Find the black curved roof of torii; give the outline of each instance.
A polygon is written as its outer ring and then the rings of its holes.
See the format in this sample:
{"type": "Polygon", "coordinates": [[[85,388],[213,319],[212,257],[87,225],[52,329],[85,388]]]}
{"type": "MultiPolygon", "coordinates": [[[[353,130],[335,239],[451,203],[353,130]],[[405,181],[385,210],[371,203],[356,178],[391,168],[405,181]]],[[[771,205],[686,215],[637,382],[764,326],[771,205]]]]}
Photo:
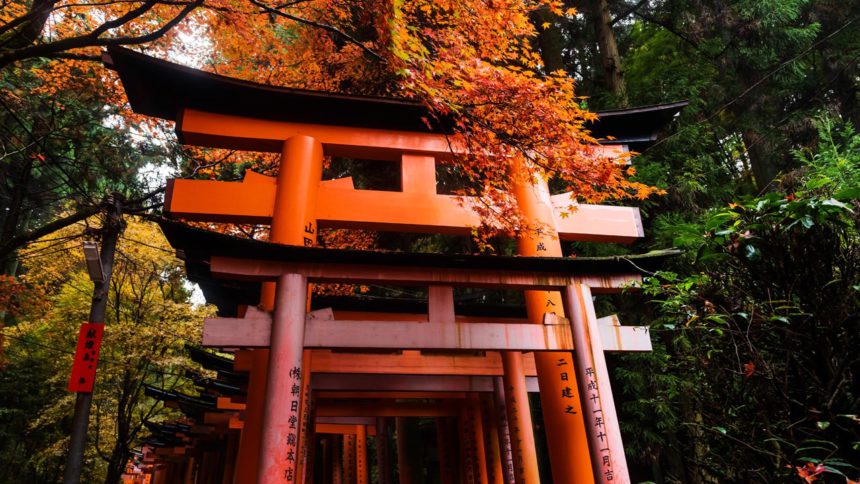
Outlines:
{"type": "MultiPolygon", "coordinates": [[[[124,48],[112,46],[103,54],[103,61],[106,66],[118,72],[131,106],[136,113],[177,122],[183,108],[189,108],[209,112],[273,120],[329,125],[422,132],[448,132],[452,124],[449,120],[434,118],[423,104],[409,99],[363,96],[271,86],[210,73],[166,61],[124,48]]],[[[642,148],[655,141],[660,133],[687,102],[682,102],[598,112],[599,121],[588,126],[594,137],[601,139],[612,137],[615,143],[630,145],[632,149],[642,148]]]]}
{"type": "MultiPolygon", "coordinates": [[[[335,249],[286,245],[228,235],[193,227],[178,221],[160,219],[159,224],[168,241],[185,263],[188,278],[199,285],[207,301],[218,306],[221,316],[235,315],[237,304],[257,305],[260,283],[214,278],[209,271],[209,261],[212,256],[222,256],[261,260],[380,265],[384,266],[511,270],[526,270],[534,272],[562,272],[572,274],[647,274],[658,269],[669,259],[679,255],[680,251],[670,249],[641,254],[618,256],[563,258],[565,257],[532,257],[488,255],[393,252],[335,249]]],[[[422,312],[422,305],[413,301],[389,301],[384,304],[391,310],[396,307],[403,312],[422,312]]],[[[350,301],[328,297],[321,308],[330,306],[344,309],[357,304],[356,297],[350,301]]],[[[487,315],[488,308],[481,305],[480,311],[481,315],[487,315]]],[[[511,308],[505,308],[505,313],[511,313],[511,308]]],[[[359,306],[367,306],[365,301],[359,306]]]]}

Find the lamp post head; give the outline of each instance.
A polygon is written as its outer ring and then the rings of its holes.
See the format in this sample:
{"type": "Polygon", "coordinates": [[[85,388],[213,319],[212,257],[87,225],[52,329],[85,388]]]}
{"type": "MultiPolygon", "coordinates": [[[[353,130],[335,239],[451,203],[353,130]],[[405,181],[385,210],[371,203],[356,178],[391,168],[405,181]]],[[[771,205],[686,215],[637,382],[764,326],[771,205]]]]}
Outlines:
{"type": "Polygon", "coordinates": [[[93,282],[105,282],[105,274],[100,256],[98,244],[94,241],[83,241],[83,249],[87,266],[87,270],[90,278],[93,282]]]}

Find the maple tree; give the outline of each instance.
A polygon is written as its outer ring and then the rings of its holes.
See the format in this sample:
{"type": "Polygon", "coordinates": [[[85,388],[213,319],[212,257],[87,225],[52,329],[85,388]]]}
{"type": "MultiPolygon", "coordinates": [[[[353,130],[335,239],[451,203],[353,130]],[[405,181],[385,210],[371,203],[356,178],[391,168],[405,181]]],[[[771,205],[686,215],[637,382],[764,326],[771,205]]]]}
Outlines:
{"type": "Polygon", "coordinates": [[[460,193],[481,196],[491,201],[483,216],[508,221],[516,216],[506,196],[513,184],[532,176],[553,177],[580,201],[596,202],[633,196],[643,199],[657,190],[626,178],[633,172],[618,161],[596,155],[596,140],[590,137],[584,125],[597,117],[581,107],[574,90],[574,80],[563,72],[546,72],[532,41],[537,33],[529,15],[538,8],[548,8],[560,15],[574,15],[573,9],[563,12],[561,1],[502,1],[490,3],[475,0],[463,2],[396,2],[392,5],[380,2],[291,2],[288,7],[275,7],[255,0],[252,4],[273,16],[255,16],[246,9],[214,14],[213,41],[222,59],[212,68],[217,72],[278,85],[412,98],[426,104],[435,118],[426,120],[428,124],[453,123],[452,145],[466,150],[452,164],[470,184],[460,193]],[[242,29],[238,36],[217,33],[238,15],[249,23],[256,21],[253,28],[242,29]],[[264,47],[248,55],[243,46],[253,40],[264,47]]]}

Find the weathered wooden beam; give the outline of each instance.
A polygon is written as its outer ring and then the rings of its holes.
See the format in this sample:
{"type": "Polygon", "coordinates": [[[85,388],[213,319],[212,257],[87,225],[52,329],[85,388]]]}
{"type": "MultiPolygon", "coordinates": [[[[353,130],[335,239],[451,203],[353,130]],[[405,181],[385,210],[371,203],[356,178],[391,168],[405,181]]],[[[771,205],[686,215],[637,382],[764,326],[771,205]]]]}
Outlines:
{"type": "Polygon", "coordinates": [[[222,427],[228,427],[230,418],[233,415],[232,412],[204,412],[204,424],[208,425],[212,425],[222,427]]]}
{"type": "Polygon", "coordinates": [[[342,391],[318,391],[314,394],[317,399],[368,399],[366,398],[376,399],[465,399],[467,394],[463,392],[376,392],[372,391],[368,392],[342,391]]]}
{"type": "MultiPolygon", "coordinates": [[[[312,372],[317,373],[350,374],[422,375],[502,376],[503,372],[501,358],[498,352],[488,352],[476,354],[450,353],[424,353],[413,350],[391,353],[360,353],[338,352],[330,350],[312,350],[312,372]]],[[[534,353],[526,353],[522,355],[524,372],[528,376],[536,376],[534,353]]]]}
{"type": "Polygon", "coordinates": [[[563,240],[578,241],[630,243],[644,236],[644,229],[639,208],[633,207],[594,205],[574,203],[571,192],[551,196],[559,238],[563,240]]]}
{"type": "Polygon", "coordinates": [[[323,417],[317,416],[315,419],[315,423],[339,424],[348,425],[376,425],[377,421],[376,417],[331,417],[333,416],[323,417]]]}
{"type": "Polygon", "coordinates": [[[284,273],[297,273],[306,275],[311,283],[364,283],[377,284],[383,281],[388,285],[447,285],[465,287],[480,287],[506,289],[541,290],[556,290],[572,284],[588,285],[594,293],[617,293],[634,283],[641,282],[641,275],[635,273],[600,275],[572,275],[568,273],[557,273],[522,271],[508,271],[435,267],[382,267],[375,265],[287,262],[218,256],[211,256],[210,269],[213,276],[239,280],[272,281],[284,273]]]}
{"type": "MultiPolygon", "coordinates": [[[[354,424],[330,423],[315,423],[315,434],[327,434],[350,435],[356,435],[358,425],[354,424]]],[[[367,435],[374,436],[376,433],[375,421],[373,425],[366,425],[367,435]]]]}
{"type": "MultiPolygon", "coordinates": [[[[484,351],[492,350],[519,351],[553,351],[574,349],[570,325],[556,322],[552,324],[454,323],[452,313],[443,315],[450,322],[378,321],[351,321],[308,319],[305,326],[304,347],[309,348],[361,349],[382,350],[386,349],[455,350],[484,351]]],[[[204,323],[202,344],[206,347],[268,347],[271,328],[271,318],[207,318],[204,323]]],[[[614,325],[615,318],[605,318],[600,326],[602,346],[607,351],[651,351],[649,328],[614,325]]]]}
{"type": "Polygon", "coordinates": [[[459,415],[460,403],[443,401],[431,403],[409,402],[393,402],[385,400],[380,401],[343,403],[339,402],[320,402],[315,409],[316,415],[323,417],[332,416],[386,417],[431,417],[454,416],[459,415]]]}
{"type": "MultiPolygon", "coordinates": [[[[421,375],[387,374],[383,377],[378,374],[352,374],[314,373],[311,380],[314,391],[364,391],[399,392],[493,392],[493,377],[485,376],[443,375],[421,375]]],[[[527,391],[532,392],[538,392],[537,378],[533,377],[526,377],[527,391]]]]}
{"type": "Polygon", "coordinates": [[[236,402],[232,401],[230,397],[218,397],[216,407],[222,410],[245,410],[245,403],[236,402]]]}

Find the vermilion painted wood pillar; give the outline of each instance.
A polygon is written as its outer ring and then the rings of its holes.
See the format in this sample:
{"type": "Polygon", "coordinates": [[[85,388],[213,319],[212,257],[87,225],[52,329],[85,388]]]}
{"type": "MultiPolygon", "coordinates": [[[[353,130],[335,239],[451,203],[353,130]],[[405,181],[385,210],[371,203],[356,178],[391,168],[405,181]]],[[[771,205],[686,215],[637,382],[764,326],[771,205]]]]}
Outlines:
{"type": "Polygon", "coordinates": [[[300,457],[298,441],[301,424],[301,399],[302,360],[305,318],[305,303],[307,295],[307,278],[300,274],[283,274],[278,279],[276,304],[272,326],[267,390],[263,421],[263,436],[259,459],[258,484],[293,483],[299,480],[296,465],[300,457]]]}
{"type": "Polygon", "coordinates": [[[392,463],[389,430],[389,426],[390,418],[380,416],[377,420],[377,426],[375,439],[378,471],[378,484],[392,484],[392,463]]]}
{"type": "Polygon", "coordinates": [[[593,304],[591,290],[586,286],[578,284],[567,287],[565,294],[565,304],[569,314],[575,348],[575,356],[581,393],[586,396],[583,403],[590,445],[592,464],[597,482],[613,484],[629,484],[630,480],[617,416],[604,353],[599,336],[599,330],[593,304]]]}
{"type": "MultiPolygon", "coordinates": [[[[536,352],[535,359],[545,426],[547,436],[553,479],[556,484],[586,484],[594,482],[581,406],[572,357],[570,352],[536,352]]],[[[518,253],[523,256],[546,257],[562,257],[562,252],[554,218],[547,182],[542,176],[530,180],[523,167],[522,172],[514,174],[514,194],[519,209],[526,221],[532,224],[531,230],[525,230],[518,238],[518,253]]],[[[564,311],[560,294],[556,291],[525,291],[525,297],[529,321],[534,324],[542,324],[544,314],[551,311],[563,317],[564,311]]],[[[517,444],[512,432],[513,446],[517,444]]]]}
{"type": "Polygon", "coordinates": [[[437,445],[440,468],[440,482],[443,484],[456,484],[458,481],[456,477],[458,472],[456,455],[457,441],[452,438],[451,425],[451,419],[448,417],[438,417],[435,419],[437,439],[437,445]]]}
{"type": "MultiPolygon", "coordinates": [[[[302,359],[305,311],[307,300],[307,279],[299,274],[285,274],[280,277],[277,284],[270,350],[268,380],[263,422],[264,430],[258,469],[257,482],[261,484],[301,482],[297,464],[301,456],[299,444],[301,424],[302,381],[303,369],[302,359]]],[[[322,174],[322,145],[316,140],[307,136],[294,136],[284,142],[277,181],[277,187],[269,241],[283,244],[309,246],[315,245],[317,228],[314,212],[317,194],[322,174]]],[[[264,284],[262,298],[264,307],[271,305],[272,285],[264,284]]]]}
{"type": "Polygon", "coordinates": [[[489,484],[488,471],[488,463],[486,458],[485,441],[483,422],[483,414],[478,394],[473,393],[468,395],[467,403],[471,424],[469,431],[470,431],[471,442],[474,447],[474,461],[476,484],[489,484]]]}
{"type": "Polygon", "coordinates": [[[160,466],[157,463],[153,468],[151,483],[154,484],[165,484],[165,477],[163,469],[158,467],[160,466]]]}
{"type": "MultiPolygon", "coordinates": [[[[194,484],[195,472],[194,474],[195,461],[194,457],[192,455],[186,459],[184,463],[185,465],[183,482],[186,484],[194,484]]],[[[201,470],[202,477],[206,477],[205,476],[204,470],[207,464],[206,454],[204,453],[202,461],[201,470]]]]}
{"type": "Polygon", "coordinates": [[[251,483],[257,482],[257,474],[263,424],[263,410],[265,402],[268,373],[269,349],[249,350],[247,354],[250,361],[249,378],[247,390],[246,408],[244,414],[244,421],[239,440],[239,449],[237,454],[235,476],[232,482],[236,484],[251,483]]]}
{"type": "Polygon", "coordinates": [[[343,484],[356,484],[356,471],[355,467],[356,461],[356,442],[355,435],[346,434],[348,435],[343,435],[343,484]]]}
{"type": "Polygon", "coordinates": [[[331,454],[332,474],[332,484],[344,484],[343,476],[344,472],[343,465],[343,461],[344,441],[343,437],[339,435],[332,436],[331,454]]]}
{"type": "Polygon", "coordinates": [[[399,484],[419,484],[416,476],[420,471],[420,466],[414,457],[416,449],[412,448],[415,440],[412,434],[413,429],[407,417],[396,417],[395,422],[397,446],[396,444],[399,476],[399,484]]]}
{"type": "MultiPolygon", "coordinates": [[[[302,413],[300,417],[301,426],[299,438],[299,453],[300,457],[298,469],[298,473],[301,477],[301,483],[306,484],[313,483],[313,475],[314,467],[313,463],[315,426],[311,423],[314,421],[313,401],[310,388],[312,361],[312,351],[305,349],[302,356],[303,362],[303,369],[301,383],[301,392],[302,398],[300,406],[302,413]]],[[[310,309],[310,298],[308,298],[306,309],[310,309]]]]}
{"type": "Polygon", "coordinates": [[[518,352],[502,352],[502,358],[504,374],[505,395],[515,480],[517,484],[538,484],[540,481],[532,422],[528,400],[528,395],[522,363],[522,354],[518,352]]]}
{"type": "MultiPolygon", "coordinates": [[[[323,153],[321,144],[313,138],[299,135],[289,138],[284,142],[277,180],[276,195],[269,238],[271,242],[291,245],[308,246],[316,245],[318,227],[316,220],[315,209],[317,202],[317,195],[322,176],[322,163],[323,153]]],[[[267,310],[274,306],[275,294],[274,284],[264,283],[262,288],[261,303],[267,310]]]]}
{"type": "Polygon", "coordinates": [[[502,377],[494,377],[493,382],[493,403],[496,410],[496,423],[498,431],[499,441],[499,451],[501,455],[502,463],[502,470],[505,484],[515,484],[514,469],[511,440],[508,420],[507,415],[507,410],[504,386],[504,382],[502,377]]]}
{"type": "Polygon", "coordinates": [[[462,484],[479,484],[476,474],[475,455],[476,451],[473,436],[473,427],[470,420],[470,415],[468,402],[462,402],[457,421],[457,426],[460,446],[459,447],[460,452],[459,455],[460,477],[462,484]]]}
{"type": "Polygon", "coordinates": [[[496,413],[493,403],[492,395],[485,394],[481,396],[482,423],[484,434],[484,445],[488,479],[489,484],[504,484],[498,433],[498,429],[496,413]]]}
{"type": "Polygon", "coordinates": [[[370,484],[369,473],[369,466],[367,452],[367,429],[365,425],[356,425],[356,480],[357,484],[370,484]]]}
{"type": "Polygon", "coordinates": [[[322,465],[322,472],[321,479],[323,484],[332,484],[332,472],[334,466],[332,460],[332,440],[328,437],[322,437],[320,440],[320,446],[321,450],[319,458],[322,465]]]}
{"type": "Polygon", "coordinates": [[[226,435],[227,443],[224,456],[224,469],[220,481],[221,484],[232,484],[234,476],[238,451],[238,446],[239,434],[234,431],[232,431],[226,435]]]}

